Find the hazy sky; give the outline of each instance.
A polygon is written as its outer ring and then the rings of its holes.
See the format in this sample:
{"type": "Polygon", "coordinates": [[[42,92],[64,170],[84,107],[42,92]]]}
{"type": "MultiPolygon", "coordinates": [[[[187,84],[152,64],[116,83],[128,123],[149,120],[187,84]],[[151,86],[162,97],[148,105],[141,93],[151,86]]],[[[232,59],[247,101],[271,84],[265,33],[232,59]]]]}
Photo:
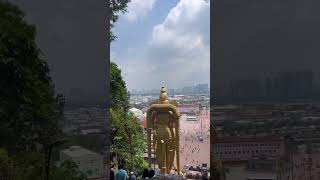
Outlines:
{"type": "MultiPolygon", "coordinates": [[[[316,72],[319,72],[320,62],[320,53],[319,49],[320,35],[320,1],[312,0],[240,0],[217,0],[215,5],[214,20],[215,55],[214,56],[214,79],[218,81],[223,81],[229,79],[254,78],[262,74],[283,71],[290,71],[306,69],[312,69],[316,72]]],[[[319,74],[315,73],[316,77],[319,74]]]]}
{"type": "Polygon", "coordinates": [[[160,88],[163,84],[171,88],[175,88],[203,83],[209,83],[210,79],[210,1],[200,0],[132,0],[129,4],[128,13],[121,16],[114,30],[115,35],[119,37],[111,46],[111,59],[117,63],[120,67],[129,89],[141,89],[160,88]]]}
{"type": "Polygon", "coordinates": [[[24,11],[29,22],[36,25],[37,31],[37,41],[39,46],[43,52],[45,60],[49,63],[52,77],[56,87],[57,92],[61,92],[68,96],[71,88],[78,88],[83,89],[84,93],[89,95],[87,98],[92,99],[100,98],[106,95],[105,86],[104,81],[106,77],[106,56],[108,51],[106,47],[107,39],[106,25],[107,11],[107,5],[105,1],[97,0],[42,0],[38,1],[20,0],[9,0],[16,4],[24,11]]]}

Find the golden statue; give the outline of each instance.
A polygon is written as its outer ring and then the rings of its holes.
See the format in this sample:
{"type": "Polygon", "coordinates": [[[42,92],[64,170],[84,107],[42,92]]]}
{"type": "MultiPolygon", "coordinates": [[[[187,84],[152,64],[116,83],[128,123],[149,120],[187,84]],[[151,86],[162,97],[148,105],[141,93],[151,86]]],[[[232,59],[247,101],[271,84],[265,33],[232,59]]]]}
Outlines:
{"type": "Polygon", "coordinates": [[[156,162],[161,171],[161,173],[165,173],[169,174],[174,164],[174,159],[176,156],[176,164],[178,173],[180,173],[179,147],[179,121],[180,115],[177,109],[177,102],[174,100],[170,102],[168,96],[167,92],[165,87],[162,86],[159,99],[155,103],[151,105],[147,111],[147,125],[148,147],[148,151],[149,165],[151,169],[151,134],[153,134],[153,139],[152,144],[156,157],[156,162]]]}

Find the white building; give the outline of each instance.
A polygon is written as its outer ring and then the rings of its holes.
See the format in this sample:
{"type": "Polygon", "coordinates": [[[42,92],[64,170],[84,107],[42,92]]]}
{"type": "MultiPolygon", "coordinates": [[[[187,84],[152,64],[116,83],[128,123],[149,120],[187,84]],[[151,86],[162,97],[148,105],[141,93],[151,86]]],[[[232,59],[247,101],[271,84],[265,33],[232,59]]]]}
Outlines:
{"type": "Polygon", "coordinates": [[[143,113],[142,110],[135,108],[130,108],[129,111],[130,112],[136,117],[139,119],[141,119],[143,117],[143,113]]]}
{"type": "Polygon", "coordinates": [[[64,150],[60,151],[60,160],[61,162],[68,161],[72,161],[76,163],[79,168],[79,170],[86,174],[88,178],[92,179],[101,178],[105,176],[103,162],[103,156],[91,151],[79,146],[70,146],[69,148],[64,150]]]}

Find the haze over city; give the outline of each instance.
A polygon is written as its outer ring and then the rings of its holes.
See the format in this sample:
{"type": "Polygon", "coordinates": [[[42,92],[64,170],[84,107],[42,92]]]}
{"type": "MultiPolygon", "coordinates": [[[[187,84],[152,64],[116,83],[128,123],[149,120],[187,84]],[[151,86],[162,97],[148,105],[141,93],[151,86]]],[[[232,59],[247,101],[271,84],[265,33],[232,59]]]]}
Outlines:
{"type": "Polygon", "coordinates": [[[315,73],[315,78],[319,79],[319,68],[320,63],[319,58],[318,43],[320,40],[319,30],[320,32],[320,14],[318,10],[320,3],[319,1],[305,0],[285,1],[247,1],[228,0],[224,1],[217,1],[214,13],[214,30],[215,48],[213,78],[215,82],[228,81],[234,79],[248,79],[270,73],[293,71],[309,69],[315,73]]]}

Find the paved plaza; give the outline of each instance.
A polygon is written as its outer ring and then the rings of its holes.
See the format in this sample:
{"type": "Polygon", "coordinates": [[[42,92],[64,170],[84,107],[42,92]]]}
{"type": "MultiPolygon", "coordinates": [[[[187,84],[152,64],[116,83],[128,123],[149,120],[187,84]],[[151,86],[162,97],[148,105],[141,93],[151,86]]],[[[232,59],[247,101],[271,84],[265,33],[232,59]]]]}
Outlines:
{"type": "Polygon", "coordinates": [[[182,116],[180,120],[180,164],[182,168],[186,165],[195,167],[200,166],[204,163],[208,164],[209,168],[210,158],[210,138],[209,134],[210,122],[210,115],[209,110],[203,110],[198,117],[196,121],[188,121],[185,115],[182,116]]]}

